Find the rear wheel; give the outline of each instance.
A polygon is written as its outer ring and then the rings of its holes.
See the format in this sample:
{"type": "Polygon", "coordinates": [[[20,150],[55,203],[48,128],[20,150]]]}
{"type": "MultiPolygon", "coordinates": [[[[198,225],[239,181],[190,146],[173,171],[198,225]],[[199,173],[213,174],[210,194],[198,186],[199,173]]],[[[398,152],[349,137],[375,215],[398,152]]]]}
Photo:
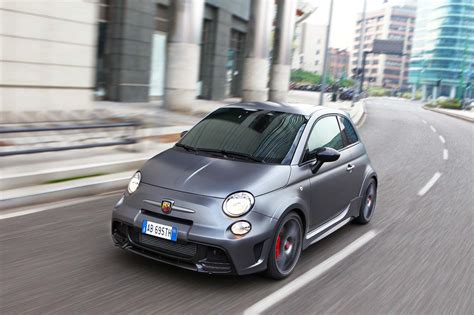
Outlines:
{"type": "Polygon", "coordinates": [[[300,217],[295,213],[289,213],[280,223],[273,241],[273,245],[269,255],[267,274],[270,277],[276,279],[282,279],[291,274],[299,259],[302,248],[303,229],[300,217]]]}
{"type": "Polygon", "coordinates": [[[359,215],[355,220],[358,224],[365,224],[369,223],[372,217],[375,208],[377,193],[377,187],[375,179],[372,178],[369,183],[363,197],[360,210],[359,215]]]}

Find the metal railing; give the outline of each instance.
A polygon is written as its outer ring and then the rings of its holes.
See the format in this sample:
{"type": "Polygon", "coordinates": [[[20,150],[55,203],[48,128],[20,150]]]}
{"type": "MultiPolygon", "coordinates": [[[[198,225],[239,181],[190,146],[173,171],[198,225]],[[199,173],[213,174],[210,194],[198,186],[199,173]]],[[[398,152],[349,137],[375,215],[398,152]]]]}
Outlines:
{"type": "Polygon", "coordinates": [[[0,151],[0,157],[7,156],[39,153],[61,151],[93,148],[120,145],[128,145],[137,143],[136,136],[136,130],[143,124],[139,121],[125,121],[127,122],[105,123],[75,124],[71,125],[43,126],[31,126],[9,127],[0,127],[0,135],[10,134],[31,133],[35,134],[43,132],[78,131],[82,130],[105,129],[112,130],[115,128],[130,128],[131,132],[117,139],[113,139],[97,143],[97,142],[78,144],[54,146],[50,146],[36,147],[24,149],[0,151]]]}

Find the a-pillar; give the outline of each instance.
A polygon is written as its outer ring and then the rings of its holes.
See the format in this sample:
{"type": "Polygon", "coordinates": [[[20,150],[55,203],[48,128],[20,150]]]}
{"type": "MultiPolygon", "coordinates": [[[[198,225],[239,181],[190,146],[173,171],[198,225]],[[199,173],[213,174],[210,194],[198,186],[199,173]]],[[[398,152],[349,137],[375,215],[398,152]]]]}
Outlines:
{"type": "Polygon", "coordinates": [[[273,13],[273,0],[252,0],[251,2],[248,38],[244,63],[243,67],[242,86],[242,97],[243,101],[263,101],[267,100],[268,88],[267,89],[269,66],[269,50],[273,13]]]}
{"type": "Polygon", "coordinates": [[[292,0],[278,0],[277,17],[275,32],[272,64],[270,82],[270,87],[269,100],[276,102],[286,102],[287,100],[290,76],[291,68],[291,45],[292,45],[296,11],[296,1],[292,0]]]}
{"type": "Polygon", "coordinates": [[[197,95],[197,84],[199,72],[200,52],[200,44],[202,29],[204,9],[204,0],[174,0],[170,2],[172,14],[171,25],[168,35],[167,52],[166,81],[165,82],[165,107],[172,110],[189,111],[197,95]]]}

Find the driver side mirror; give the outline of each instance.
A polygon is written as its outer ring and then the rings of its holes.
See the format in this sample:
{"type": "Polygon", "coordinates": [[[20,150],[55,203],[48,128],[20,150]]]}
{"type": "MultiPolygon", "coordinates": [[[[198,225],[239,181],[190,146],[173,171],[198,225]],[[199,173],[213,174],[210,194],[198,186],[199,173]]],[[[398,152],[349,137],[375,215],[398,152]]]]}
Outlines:
{"type": "Polygon", "coordinates": [[[314,155],[315,153],[316,160],[311,167],[313,174],[317,173],[317,172],[325,162],[332,162],[338,160],[340,156],[340,153],[336,150],[332,148],[327,147],[323,147],[315,150],[314,155]]]}

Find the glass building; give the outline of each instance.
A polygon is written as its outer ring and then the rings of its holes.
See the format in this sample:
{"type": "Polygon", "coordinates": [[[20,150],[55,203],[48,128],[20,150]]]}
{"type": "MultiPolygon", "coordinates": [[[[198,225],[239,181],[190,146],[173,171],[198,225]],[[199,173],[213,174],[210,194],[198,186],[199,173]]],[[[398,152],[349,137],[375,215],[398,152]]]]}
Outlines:
{"type": "Polygon", "coordinates": [[[460,98],[464,92],[467,98],[474,95],[472,86],[474,65],[474,0],[417,0],[417,18],[414,37],[412,54],[409,71],[409,82],[414,90],[421,88],[424,101],[429,97],[447,96],[460,98]]]}

